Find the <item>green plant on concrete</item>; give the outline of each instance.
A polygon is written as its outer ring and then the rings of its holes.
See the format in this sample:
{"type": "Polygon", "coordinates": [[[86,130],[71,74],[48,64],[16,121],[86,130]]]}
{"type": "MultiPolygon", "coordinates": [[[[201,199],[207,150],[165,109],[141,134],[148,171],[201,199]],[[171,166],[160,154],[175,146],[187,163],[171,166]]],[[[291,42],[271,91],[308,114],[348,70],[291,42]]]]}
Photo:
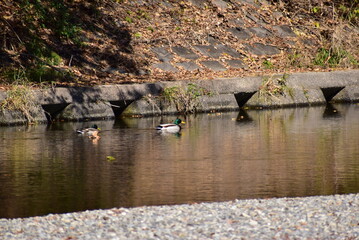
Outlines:
{"type": "Polygon", "coordinates": [[[287,80],[288,76],[289,75],[285,74],[281,77],[276,78],[272,77],[269,77],[263,78],[262,85],[260,86],[259,93],[259,97],[263,97],[267,100],[269,98],[275,98],[279,96],[284,96],[287,94],[293,98],[294,96],[293,89],[287,86],[287,80]]]}
{"type": "Polygon", "coordinates": [[[212,93],[204,88],[198,86],[198,85],[191,83],[190,83],[185,87],[177,87],[179,86],[169,87],[165,88],[162,94],[163,97],[168,101],[174,104],[178,112],[184,113],[184,114],[196,112],[199,105],[200,104],[199,99],[201,96],[208,95],[212,95],[212,93]]]}
{"type": "Polygon", "coordinates": [[[308,90],[303,87],[303,93],[307,100],[309,100],[309,90],[308,90]]]}
{"type": "Polygon", "coordinates": [[[26,82],[23,81],[16,84],[12,85],[11,89],[7,91],[7,97],[1,102],[0,103],[0,107],[2,111],[6,110],[13,111],[18,111],[22,113],[25,117],[27,119],[28,123],[32,123],[34,122],[34,118],[33,118],[31,113],[35,111],[37,107],[35,103],[35,100],[33,95],[31,91],[31,86],[26,82]]]}

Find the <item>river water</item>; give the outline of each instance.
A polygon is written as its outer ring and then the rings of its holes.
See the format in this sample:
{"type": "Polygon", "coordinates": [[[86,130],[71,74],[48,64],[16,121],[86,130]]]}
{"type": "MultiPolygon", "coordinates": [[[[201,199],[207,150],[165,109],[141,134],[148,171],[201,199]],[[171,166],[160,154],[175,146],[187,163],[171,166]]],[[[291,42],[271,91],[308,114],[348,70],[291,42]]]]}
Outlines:
{"type": "Polygon", "coordinates": [[[201,114],[182,117],[186,122],[180,134],[161,135],[153,129],[158,123],[171,122],[176,118],[171,116],[144,118],[126,118],[113,121],[102,121],[79,123],[69,123],[61,122],[48,125],[0,127],[0,218],[24,217],[104,208],[220,201],[239,199],[304,196],[355,193],[359,193],[359,104],[288,109],[264,110],[250,110],[238,112],[201,114]],[[75,133],[75,129],[92,125],[95,122],[101,129],[100,140],[93,140],[75,133]]]}

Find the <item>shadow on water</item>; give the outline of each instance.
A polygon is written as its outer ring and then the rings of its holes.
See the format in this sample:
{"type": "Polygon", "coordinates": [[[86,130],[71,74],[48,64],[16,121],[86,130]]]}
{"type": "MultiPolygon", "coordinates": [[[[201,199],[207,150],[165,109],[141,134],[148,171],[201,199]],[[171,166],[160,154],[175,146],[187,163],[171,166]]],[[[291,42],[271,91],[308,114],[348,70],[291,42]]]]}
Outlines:
{"type": "Polygon", "coordinates": [[[111,121],[55,123],[51,125],[4,127],[0,128],[0,209],[0,217],[21,217],[104,208],[187,203],[254,198],[285,197],[351,193],[359,192],[359,105],[336,105],[324,107],[266,110],[257,111],[253,110],[227,113],[200,114],[187,117],[180,135],[160,134],[153,128],[160,123],[172,122],[176,117],[168,116],[135,119],[127,118],[111,121]],[[95,122],[101,129],[101,138],[95,141],[85,136],[77,135],[75,129],[91,126],[95,122]]]}
{"type": "Polygon", "coordinates": [[[342,117],[341,113],[339,112],[337,108],[335,108],[332,104],[328,103],[325,108],[324,112],[323,113],[323,118],[338,118],[342,117]]]}
{"type": "Polygon", "coordinates": [[[247,112],[246,110],[242,109],[240,109],[238,113],[238,115],[236,119],[237,122],[240,123],[252,123],[253,121],[253,120],[247,112]]]}

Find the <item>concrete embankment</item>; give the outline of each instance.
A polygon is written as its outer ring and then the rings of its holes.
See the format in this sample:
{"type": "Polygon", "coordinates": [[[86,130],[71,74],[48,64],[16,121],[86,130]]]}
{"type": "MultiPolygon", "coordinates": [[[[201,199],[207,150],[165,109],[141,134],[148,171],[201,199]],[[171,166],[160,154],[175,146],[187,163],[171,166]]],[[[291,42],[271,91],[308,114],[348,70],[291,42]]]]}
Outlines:
{"type": "MultiPolygon", "coordinates": [[[[325,104],[329,102],[351,103],[359,101],[359,70],[352,70],[348,71],[322,72],[314,72],[287,74],[280,74],[273,76],[263,76],[223,79],[212,79],[208,80],[163,82],[142,84],[112,85],[106,85],[82,88],[59,88],[35,90],[31,93],[34,108],[26,112],[19,110],[1,110],[0,115],[0,125],[26,124],[31,116],[32,121],[45,122],[56,120],[79,121],[93,119],[112,119],[121,116],[133,117],[170,114],[177,114],[180,110],[174,103],[162,96],[163,90],[171,88],[186,89],[190,84],[209,93],[195,98],[197,112],[223,111],[236,111],[242,108],[265,108],[286,107],[307,106],[325,104]]],[[[0,92],[0,102],[11,96],[6,92],[0,92]]]]}

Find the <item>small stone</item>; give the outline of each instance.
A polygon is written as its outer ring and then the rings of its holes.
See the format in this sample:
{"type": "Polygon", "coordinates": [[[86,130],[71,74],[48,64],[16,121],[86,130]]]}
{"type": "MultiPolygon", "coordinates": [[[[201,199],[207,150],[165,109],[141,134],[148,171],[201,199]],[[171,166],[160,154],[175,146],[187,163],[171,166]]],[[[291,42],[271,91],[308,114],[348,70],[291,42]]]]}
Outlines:
{"type": "Polygon", "coordinates": [[[196,63],[192,62],[178,62],[180,63],[176,63],[176,67],[177,66],[181,67],[188,71],[192,71],[200,69],[200,68],[196,63]]]}
{"type": "Polygon", "coordinates": [[[255,23],[256,24],[260,23],[262,21],[256,17],[255,16],[251,14],[248,14],[246,15],[247,19],[248,19],[255,23]]]}
{"type": "Polygon", "coordinates": [[[261,43],[254,43],[253,46],[247,44],[247,50],[253,54],[261,56],[262,55],[272,55],[279,54],[280,52],[278,48],[274,46],[269,45],[265,45],[261,43]]]}
{"type": "Polygon", "coordinates": [[[273,26],[273,29],[276,30],[278,36],[283,37],[296,37],[296,35],[290,27],[291,26],[285,25],[281,25],[279,26],[273,26]]]}
{"type": "Polygon", "coordinates": [[[235,28],[231,28],[227,31],[229,31],[236,37],[242,40],[246,40],[250,38],[251,36],[250,32],[242,28],[237,27],[235,28]]]}
{"type": "Polygon", "coordinates": [[[205,8],[207,5],[206,1],[200,0],[187,0],[193,5],[199,8],[205,8]]]}
{"type": "Polygon", "coordinates": [[[194,60],[198,59],[198,55],[197,55],[191,50],[187,48],[183,47],[178,47],[179,46],[175,47],[172,47],[172,51],[173,51],[178,55],[184,58],[194,60]]]}
{"type": "Polygon", "coordinates": [[[227,69],[221,64],[217,61],[202,61],[201,64],[202,64],[206,67],[212,70],[217,72],[220,71],[226,71],[227,69]]]}
{"type": "Polygon", "coordinates": [[[173,58],[174,57],[166,48],[160,47],[155,47],[157,48],[153,48],[152,50],[157,56],[160,61],[165,62],[170,62],[173,58]]]}
{"type": "Polygon", "coordinates": [[[195,45],[194,48],[198,51],[202,53],[204,55],[208,57],[215,58],[219,58],[221,56],[221,52],[212,45],[195,45]]]}
{"type": "Polygon", "coordinates": [[[265,28],[261,27],[254,27],[246,29],[251,32],[257,36],[261,38],[266,38],[271,36],[273,34],[270,31],[265,28]]]}
{"type": "Polygon", "coordinates": [[[173,66],[169,63],[157,63],[159,64],[154,64],[153,67],[156,68],[160,69],[164,71],[173,72],[178,72],[178,69],[173,66]]]}
{"type": "Polygon", "coordinates": [[[211,0],[212,4],[218,8],[222,10],[224,10],[228,8],[228,3],[222,0],[211,0]]]}
{"type": "Polygon", "coordinates": [[[236,58],[240,58],[244,56],[242,54],[238,52],[234,49],[228,46],[223,44],[220,44],[215,46],[217,50],[221,52],[222,56],[224,54],[226,54],[230,56],[236,58]]]}
{"type": "Polygon", "coordinates": [[[238,69],[241,68],[245,68],[246,66],[242,61],[238,60],[226,60],[226,63],[232,68],[238,69]]]}
{"type": "Polygon", "coordinates": [[[244,26],[245,25],[245,21],[243,19],[239,18],[234,18],[236,19],[230,19],[229,22],[230,23],[236,26],[236,27],[240,27],[239,28],[244,26]]]}

